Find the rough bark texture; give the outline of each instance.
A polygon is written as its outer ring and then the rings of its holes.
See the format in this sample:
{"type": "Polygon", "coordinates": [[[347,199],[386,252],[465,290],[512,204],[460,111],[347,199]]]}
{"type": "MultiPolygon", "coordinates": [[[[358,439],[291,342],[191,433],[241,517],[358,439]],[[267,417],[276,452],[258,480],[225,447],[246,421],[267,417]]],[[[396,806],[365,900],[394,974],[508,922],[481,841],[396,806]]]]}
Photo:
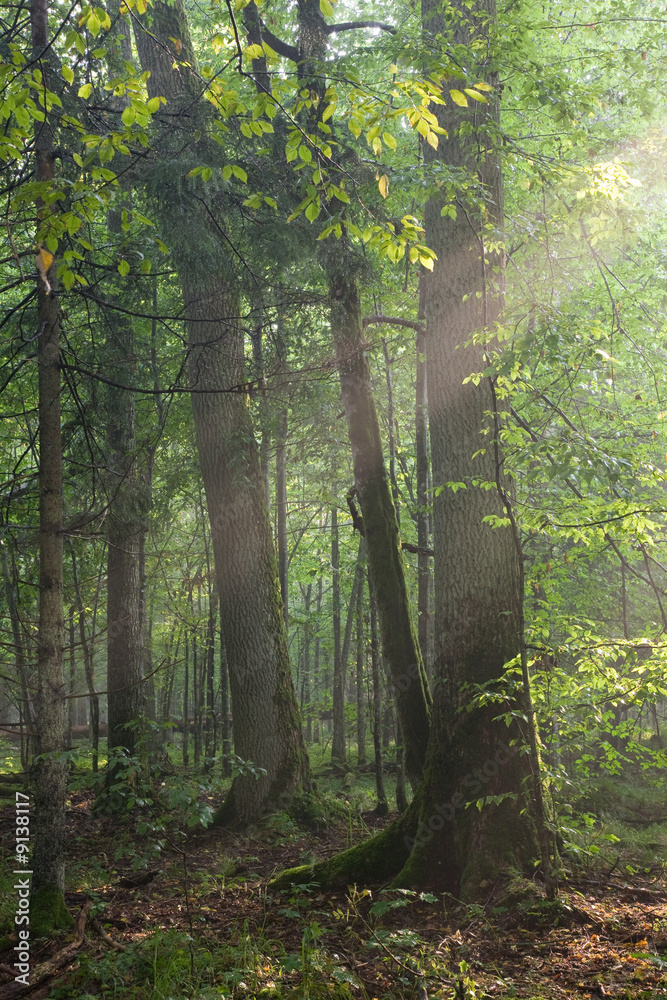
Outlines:
{"type": "MultiPolygon", "coordinates": [[[[173,190],[165,179],[156,194],[162,223],[180,273],[189,343],[188,364],[198,451],[206,494],[221,605],[221,623],[229,667],[236,755],[254,764],[253,772],[236,776],[227,800],[216,814],[215,821],[245,824],[258,819],[268,809],[287,806],[299,792],[310,789],[310,776],[291,675],[282,603],[264,483],[246,394],[238,389],[245,377],[243,334],[239,324],[240,308],[233,275],[221,238],[221,228],[207,203],[179,174],[178,163],[172,163],[173,190]]],[[[196,64],[182,3],[170,6],[159,2],[151,7],[151,35],[138,32],[137,41],[143,69],[150,69],[149,92],[169,98],[171,113],[187,105],[189,116],[209,113],[193,102],[199,91],[193,70],[196,64]]],[[[171,141],[165,132],[165,145],[171,141]]]]}
{"type": "MultiPolygon", "coordinates": [[[[34,838],[32,869],[31,929],[35,934],[71,924],[72,920],[64,902],[66,839],[65,823],[67,764],[64,758],[66,718],[64,663],[63,557],[63,464],[61,428],[60,313],[56,289],[56,269],[53,263],[47,272],[48,282],[40,275],[38,279],[37,307],[39,328],[38,352],[39,462],[39,554],[40,560],[36,719],[37,723],[36,749],[38,757],[33,769],[34,801],[31,828],[34,838]]],[[[41,69],[45,83],[48,77],[48,8],[44,0],[33,0],[30,10],[34,61],[41,69]]],[[[41,183],[54,181],[53,135],[48,116],[43,123],[35,123],[35,179],[41,183]]],[[[37,204],[39,216],[46,211],[41,202],[37,204]]]]}

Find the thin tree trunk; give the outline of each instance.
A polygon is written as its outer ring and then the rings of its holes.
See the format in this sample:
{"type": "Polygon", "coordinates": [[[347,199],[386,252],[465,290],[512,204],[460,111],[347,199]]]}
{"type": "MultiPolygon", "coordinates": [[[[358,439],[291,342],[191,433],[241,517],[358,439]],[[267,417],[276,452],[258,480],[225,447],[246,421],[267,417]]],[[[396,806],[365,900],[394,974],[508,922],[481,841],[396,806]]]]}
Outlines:
{"type": "Polygon", "coordinates": [[[278,556],[278,563],[281,595],[283,603],[283,610],[286,628],[289,624],[288,587],[288,556],[287,533],[287,481],[286,448],[288,428],[288,410],[281,411],[278,435],[276,445],[276,501],[278,556]]]}
{"type": "MultiPolygon", "coordinates": [[[[259,454],[261,474],[264,483],[268,508],[270,509],[271,501],[270,466],[271,426],[269,418],[268,401],[266,395],[266,389],[262,387],[259,399],[259,417],[260,437],[259,454]]],[[[262,338],[263,332],[261,325],[251,333],[252,353],[256,379],[264,379],[263,345],[262,338]]]]}
{"type": "MultiPolygon", "coordinates": [[[[100,720],[99,697],[95,689],[94,674],[94,658],[92,644],[93,638],[89,642],[86,630],[86,622],[85,609],[80,584],[77,561],[73,544],[69,543],[72,566],[72,572],[79,623],[79,637],[83,655],[85,677],[89,694],[90,714],[90,731],[92,747],[92,771],[97,774],[99,763],[99,724],[100,720]]],[[[95,602],[96,611],[102,579],[102,567],[100,564],[95,602]]],[[[93,637],[95,626],[95,615],[92,624],[93,637]]]]}
{"type": "Polygon", "coordinates": [[[182,758],[184,766],[189,766],[189,737],[190,731],[189,708],[189,633],[186,625],[184,647],[184,679],[183,702],[183,725],[182,748],[182,758]]]}
{"type": "Polygon", "coordinates": [[[333,680],[333,715],[332,762],[340,769],[345,767],[346,750],[344,704],[344,677],[341,644],[340,560],[339,555],[338,510],[334,505],[331,509],[331,555],[332,577],[332,610],[334,653],[333,680]]]}
{"type": "Polygon", "coordinates": [[[382,723],[382,708],[380,667],[381,659],[378,638],[377,614],[374,591],[369,574],[370,615],[371,633],[371,663],[373,690],[373,733],[375,772],[377,803],[376,810],[379,815],[386,815],[388,811],[388,805],[384,785],[381,731],[382,723]]]}
{"type": "Polygon", "coordinates": [[[229,676],[226,650],[223,634],[221,630],[220,641],[220,680],[221,702],[221,738],[222,760],[222,774],[227,778],[231,773],[231,758],[230,725],[229,716],[230,712],[229,697],[229,676]]]}
{"type": "MultiPolygon", "coordinates": [[[[360,262],[343,234],[340,240],[330,239],[321,244],[320,261],[328,283],[331,325],[352,452],[356,491],[363,516],[368,558],[375,589],[384,653],[389,664],[406,742],[406,768],[412,784],[418,784],[425,760],[430,723],[430,696],[407,590],[398,524],[385,469],[377,414],[373,398],[363,333],[357,276],[360,270],[360,262]]],[[[321,72],[327,56],[328,36],[327,25],[318,6],[307,0],[299,0],[297,7],[299,30],[299,76],[320,99],[313,106],[323,110],[326,85],[321,72]]]]}
{"type": "Polygon", "coordinates": [[[363,586],[358,591],[356,603],[356,694],[357,714],[356,725],[357,747],[357,762],[360,767],[366,763],[366,707],[364,693],[364,669],[366,653],[365,646],[363,611],[363,586]]]}

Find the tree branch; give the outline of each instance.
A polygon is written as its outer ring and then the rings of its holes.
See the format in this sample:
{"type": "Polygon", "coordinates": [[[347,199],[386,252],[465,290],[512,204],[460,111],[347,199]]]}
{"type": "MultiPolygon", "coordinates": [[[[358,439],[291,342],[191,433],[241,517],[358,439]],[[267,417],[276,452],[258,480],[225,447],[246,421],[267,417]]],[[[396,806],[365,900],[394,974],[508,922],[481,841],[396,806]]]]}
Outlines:
{"type": "Polygon", "coordinates": [[[378,28],[392,34],[397,34],[397,29],[390,25],[381,22],[364,20],[362,21],[342,22],[337,24],[327,25],[326,31],[327,35],[338,32],[363,28],[378,28]]]}
{"type": "Polygon", "coordinates": [[[424,324],[418,322],[396,317],[390,317],[382,315],[374,315],[363,318],[362,325],[364,327],[371,325],[390,325],[406,327],[414,330],[425,335],[426,331],[424,324]]]}

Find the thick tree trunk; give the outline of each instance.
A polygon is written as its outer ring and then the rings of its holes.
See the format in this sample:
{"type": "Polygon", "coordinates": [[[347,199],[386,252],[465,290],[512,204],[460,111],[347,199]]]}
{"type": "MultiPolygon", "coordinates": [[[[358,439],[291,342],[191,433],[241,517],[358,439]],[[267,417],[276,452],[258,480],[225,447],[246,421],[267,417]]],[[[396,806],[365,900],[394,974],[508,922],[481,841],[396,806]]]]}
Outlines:
{"type": "MultiPolygon", "coordinates": [[[[402,883],[439,886],[463,898],[474,897],[487,879],[510,867],[524,868],[537,854],[536,834],[525,803],[528,758],[517,751],[523,736],[515,719],[507,728],[495,702],[475,701],[483,685],[502,686],[504,665],[520,653],[522,596],[516,545],[510,527],[491,528],[484,518],[506,516],[502,495],[511,488],[503,472],[497,426],[487,416],[496,409],[493,388],[488,379],[464,383],[470,374],[486,368],[482,346],[463,346],[476,330],[492,327],[501,302],[497,273],[503,262],[484,247],[485,225],[502,222],[502,187],[499,162],[494,152],[497,107],[492,94],[488,105],[466,111],[447,104],[438,117],[448,134],[431,154],[451,170],[477,174],[487,201],[481,213],[474,205],[458,204],[456,218],[441,215],[442,198],[432,198],[426,209],[426,242],[439,255],[432,275],[424,275],[430,428],[434,484],[439,487],[451,482],[465,485],[457,490],[445,487],[434,500],[435,600],[435,690],[432,739],[418,806],[418,825],[410,857],[400,877],[402,883]],[[474,480],[493,484],[489,490],[475,484],[474,480]]],[[[484,0],[457,22],[455,41],[465,45],[488,38],[489,23],[495,16],[495,0],[484,0]]],[[[424,27],[432,36],[446,29],[437,0],[423,0],[424,27]]],[[[508,693],[506,710],[521,708],[508,693]]],[[[484,65],[475,69],[483,77],[484,65]]]]}
{"type": "MultiPolygon", "coordinates": [[[[64,900],[66,841],[65,815],[66,805],[67,763],[64,757],[66,717],[64,669],[63,548],[63,461],[61,423],[60,317],[55,263],[41,255],[42,272],[38,277],[37,302],[38,328],[39,490],[39,555],[40,559],[36,718],[37,728],[36,748],[37,756],[33,771],[34,798],[31,829],[34,840],[31,895],[31,933],[44,933],[72,922],[64,900]]],[[[32,0],[30,12],[34,64],[40,69],[45,88],[49,77],[48,7],[45,0],[32,0]]],[[[54,141],[48,113],[43,123],[35,122],[35,180],[44,186],[54,182],[54,141]]],[[[49,211],[40,199],[37,206],[40,225],[47,219],[49,211]]]]}
{"type": "MultiPolygon", "coordinates": [[[[235,778],[226,801],[216,814],[214,822],[246,824],[260,818],[266,809],[288,806],[294,796],[312,785],[292,681],[274,547],[265,492],[247,398],[239,389],[245,378],[244,343],[234,277],[221,244],[220,229],[202,199],[188,195],[187,183],[176,176],[174,185],[162,184],[158,195],[161,220],[180,272],[189,342],[188,364],[198,451],[206,495],[221,604],[221,623],[229,665],[236,754],[254,766],[235,778]]],[[[194,72],[196,61],[182,2],[170,6],[160,2],[151,6],[150,35],[139,31],[136,36],[143,69],[150,70],[149,93],[166,97],[172,108],[188,103],[192,114],[207,115],[194,72]]],[[[171,168],[178,175],[177,161],[171,168]]]]}

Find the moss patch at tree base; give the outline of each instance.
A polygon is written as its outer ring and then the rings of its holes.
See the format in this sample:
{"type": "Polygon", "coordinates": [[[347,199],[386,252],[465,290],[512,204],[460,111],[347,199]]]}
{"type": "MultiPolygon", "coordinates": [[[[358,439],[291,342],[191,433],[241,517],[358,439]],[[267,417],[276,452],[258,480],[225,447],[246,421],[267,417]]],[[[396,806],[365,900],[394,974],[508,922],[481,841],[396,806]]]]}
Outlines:
{"type": "Polygon", "coordinates": [[[285,870],[270,882],[269,890],[287,889],[292,885],[315,883],[324,889],[347,884],[379,884],[388,881],[401,870],[409,854],[409,843],[407,835],[411,829],[406,823],[407,813],[396,820],[383,830],[362,843],[339,853],[326,861],[285,870]]]}
{"type": "Polygon", "coordinates": [[[47,885],[33,892],[30,901],[30,930],[33,935],[39,937],[48,936],[57,931],[68,929],[73,926],[74,920],[65,903],[64,895],[61,891],[47,885]]]}

